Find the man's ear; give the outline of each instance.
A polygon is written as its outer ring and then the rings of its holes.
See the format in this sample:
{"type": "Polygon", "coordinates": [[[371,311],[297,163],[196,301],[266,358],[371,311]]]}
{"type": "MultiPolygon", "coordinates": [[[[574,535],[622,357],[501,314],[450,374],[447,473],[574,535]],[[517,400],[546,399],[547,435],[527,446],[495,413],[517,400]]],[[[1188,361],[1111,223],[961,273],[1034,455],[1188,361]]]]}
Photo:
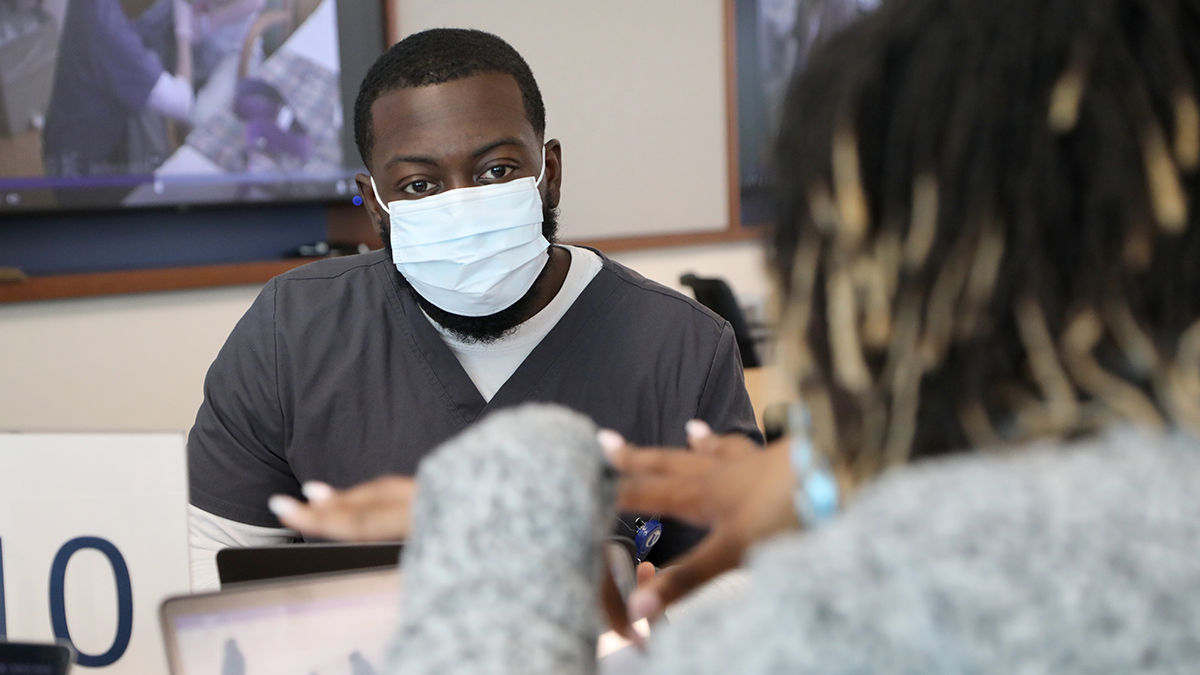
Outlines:
{"type": "Polygon", "coordinates": [[[559,206],[562,170],[561,145],[559,139],[551,139],[545,143],[546,152],[545,201],[552,209],[559,206]]]}
{"type": "Polygon", "coordinates": [[[381,208],[373,187],[369,176],[363,173],[359,173],[354,177],[363,201],[363,206],[367,211],[377,234],[382,240],[386,234],[386,215],[381,208]]]}

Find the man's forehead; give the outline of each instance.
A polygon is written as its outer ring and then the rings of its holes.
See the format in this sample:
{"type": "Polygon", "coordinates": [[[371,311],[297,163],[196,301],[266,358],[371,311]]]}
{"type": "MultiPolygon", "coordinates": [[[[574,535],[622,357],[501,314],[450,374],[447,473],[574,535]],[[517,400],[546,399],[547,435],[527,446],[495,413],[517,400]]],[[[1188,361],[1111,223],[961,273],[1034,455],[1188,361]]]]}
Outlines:
{"type": "Polygon", "coordinates": [[[528,119],[521,92],[514,78],[505,74],[487,73],[439,84],[395,90],[381,95],[372,106],[372,122],[375,139],[375,158],[384,163],[392,156],[405,155],[441,156],[467,149],[500,137],[512,137],[536,143],[536,135],[528,119]]]}

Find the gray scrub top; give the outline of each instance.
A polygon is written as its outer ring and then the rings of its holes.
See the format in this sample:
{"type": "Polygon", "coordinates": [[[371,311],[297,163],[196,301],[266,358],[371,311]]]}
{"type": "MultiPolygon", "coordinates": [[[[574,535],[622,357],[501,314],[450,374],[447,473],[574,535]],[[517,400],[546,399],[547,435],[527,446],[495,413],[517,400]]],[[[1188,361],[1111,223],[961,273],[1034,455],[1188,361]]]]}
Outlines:
{"type": "MultiPolygon", "coordinates": [[[[609,260],[568,311],[490,401],[486,403],[459,362],[421,310],[384,251],[312,263],[270,280],[231,334],[206,376],[203,402],[188,441],[190,501],[200,509],[241,523],[278,528],[279,522],[265,505],[275,492],[300,497],[300,484],[313,479],[344,488],[386,473],[412,475],[425,454],[491,411],[528,402],[556,402],[588,415],[600,426],[614,429],[639,446],[684,446],[686,421],[702,418],[718,433],[739,432],[760,440],[731,325],[698,303],[609,260]]],[[[693,545],[704,532],[664,519],[664,531],[649,560],[661,564],[693,545]]]]}

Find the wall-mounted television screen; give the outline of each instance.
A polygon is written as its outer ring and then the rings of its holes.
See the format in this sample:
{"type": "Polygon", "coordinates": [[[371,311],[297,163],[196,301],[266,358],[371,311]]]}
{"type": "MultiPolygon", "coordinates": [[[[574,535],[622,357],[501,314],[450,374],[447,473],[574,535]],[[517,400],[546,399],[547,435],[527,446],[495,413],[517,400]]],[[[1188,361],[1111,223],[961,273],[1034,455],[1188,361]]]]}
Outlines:
{"type": "Polygon", "coordinates": [[[784,99],[793,77],[805,69],[811,51],[849,24],[878,7],[882,0],[734,0],[736,20],[737,80],[739,143],[740,217],[742,225],[756,225],[772,222],[774,210],[770,180],[770,163],[784,99]]]}
{"type": "Polygon", "coordinates": [[[232,205],[351,201],[357,192],[352,178],[362,167],[353,141],[351,109],[362,75],[384,48],[383,5],[375,0],[0,0],[0,213],[205,205],[232,205]]]}

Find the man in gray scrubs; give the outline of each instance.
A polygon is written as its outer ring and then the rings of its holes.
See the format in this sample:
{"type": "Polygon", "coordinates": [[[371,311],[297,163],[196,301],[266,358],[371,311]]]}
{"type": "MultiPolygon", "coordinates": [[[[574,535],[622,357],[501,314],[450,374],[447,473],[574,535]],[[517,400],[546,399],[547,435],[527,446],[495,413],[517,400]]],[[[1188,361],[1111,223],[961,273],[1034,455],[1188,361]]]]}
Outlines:
{"type": "MultiPolygon", "coordinates": [[[[301,496],[301,484],[317,480],[341,489],[385,474],[412,475],[426,453],[492,411],[530,401],[563,403],[642,446],[681,446],[689,419],[702,419],[717,433],[740,432],[759,439],[732,328],[696,302],[624,268],[590,249],[555,244],[562,167],[560,143],[544,140],[545,110],[536,84],[526,62],[500,38],[477,31],[438,29],[413,35],[388,50],[367,73],[356,102],[355,137],[371,176],[357,177],[367,208],[386,245],[382,252],[315,262],[271,280],[238,324],[207,374],[204,401],[189,439],[193,587],[215,586],[214,551],[224,547],[289,542],[295,537],[266,507],[271,494],[301,496]]],[[[697,542],[701,532],[668,520],[649,561],[662,565],[697,542]]]]}

